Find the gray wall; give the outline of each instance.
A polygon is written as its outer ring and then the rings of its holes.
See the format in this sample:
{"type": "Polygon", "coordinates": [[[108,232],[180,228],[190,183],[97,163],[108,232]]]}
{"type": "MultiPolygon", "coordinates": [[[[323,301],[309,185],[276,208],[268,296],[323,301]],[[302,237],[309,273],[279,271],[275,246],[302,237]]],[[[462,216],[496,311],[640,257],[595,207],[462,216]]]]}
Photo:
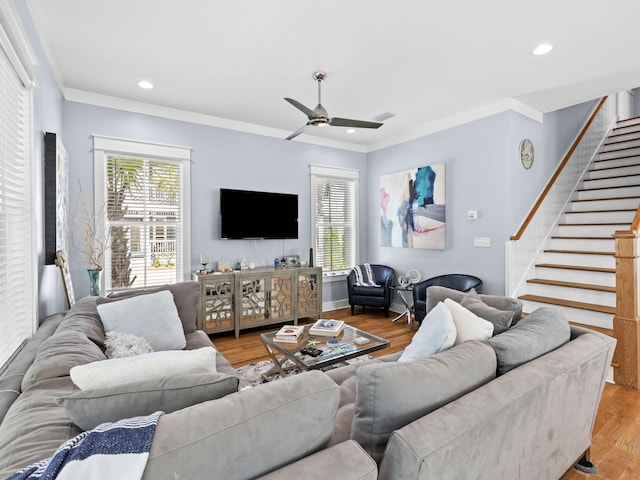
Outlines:
{"type": "MultiPolygon", "coordinates": [[[[40,317],[65,309],[64,293],[56,266],[44,266],[44,246],[42,176],[42,136],[45,131],[57,132],[68,150],[70,159],[70,263],[77,298],[88,294],[86,267],[78,248],[81,241],[81,203],[83,196],[90,202],[93,197],[92,133],[193,147],[191,178],[192,219],[192,267],[197,268],[199,252],[207,253],[213,259],[239,260],[243,257],[262,265],[283,254],[299,254],[307,260],[310,243],[308,165],[315,164],[355,168],[361,171],[360,261],[386,263],[402,272],[415,267],[426,277],[456,271],[476,274],[485,280],[485,292],[500,293],[504,290],[504,242],[514,232],[578,132],[595,102],[591,102],[545,115],[542,125],[510,111],[368,154],[363,154],[272,138],[64,101],[43,52],[25,1],[16,0],[15,4],[39,61],[34,102],[34,129],[37,164],[37,221],[40,317]],[[379,246],[378,192],[380,176],[394,171],[441,162],[446,163],[447,189],[447,248],[443,250],[411,250],[379,246]],[[300,239],[284,241],[222,241],[218,239],[218,192],[220,187],[240,188],[298,193],[300,203],[300,239]],[[532,138],[536,146],[536,160],[532,169],[527,171],[521,167],[516,153],[519,142],[524,137],[532,138]],[[476,236],[491,237],[491,248],[474,248],[471,243],[476,236]],[[466,220],[466,211],[478,209],[479,219],[473,223],[466,220]]],[[[330,305],[345,304],[346,288],[343,281],[325,283],[324,303],[330,305]]]]}
{"type": "Polygon", "coordinates": [[[584,104],[545,115],[542,124],[513,112],[506,112],[368,154],[369,169],[367,205],[368,255],[362,261],[390,264],[402,275],[410,268],[420,271],[423,279],[446,273],[468,273],[483,278],[485,293],[500,294],[504,293],[504,244],[515,232],[591,112],[595,102],[584,104]],[[444,162],[446,171],[446,250],[405,249],[380,246],[378,199],[378,182],[381,175],[416,167],[444,162]],[[535,162],[531,169],[524,170],[517,154],[519,143],[524,138],[532,138],[535,148],[535,162]],[[473,237],[491,237],[491,248],[473,247],[473,237]],[[467,210],[478,210],[478,220],[467,221],[467,210]]]}
{"type": "MultiPolygon", "coordinates": [[[[484,278],[486,292],[498,294],[504,292],[504,243],[515,231],[591,111],[593,102],[546,115],[542,124],[512,112],[506,112],[368,154],[363,154],[278,139],[71,102],[63,102],[63,127],[66,147],[71,160],[70,173],[71,219],[80,218],[82,198],[93,199],[92,133],[193,147],[191,178],[192,215],[192,267],[197,269],[199,252],[207,253],[213,260],[226,259],[233,262],[245,258],[260,265],[270,265],[274,257],[284,254],[299,254],[306,260],[310,244],[308,165],[312,163],[360,169],[361,174],[360,203],[361,262],[386,263],[402,273],[411,268],[417,268],[425,278],[443,273],[466,272],[484,278]],[[378,209],[379,177],[389,172],[440,162],[446,163],[447,193],[447,248],[443,250],[416,250],[380,247],[378,209]],[[300,205],[300,239],[283,241],[234,241],[218,239],[218,195],[220,187],[241,188],[298,193],[300,205]],[[530,170],[523,169],[517,155],[518,142],[525,137],[532,138],[536,147],[536,161],[530,170]],[[491,237],[491,248],[473,247],[473,237],[491,237]],[[478,210],[478,221],[466,221],[466,211],[478,210]]],[[[70,257],[74,286],[79,296],[88,293],[85,268],[79,249],[83,236],[77,224],[73,227],[70,257]]],[[[334,305],[344,304],[347,292],[343,281],[325,284],[324,303],[334,305]]]]}
{"type": "Polygon", "coordinates": [[[34,116],[33,129],[36,164],[35,180],[38,187],[35,196],[36,214],[37,222],[36,239],[38,262],[38,283],[39,291],[38,314],[40,318],[66,309],[67,305],[63,286],[58,268],[54,265],[45,265],[44,248],[44,182],[43,178],[44,162],[44,132],[52,132],[58,134],[64,143],[64,138],[62,130],[62,106],[63,98],[43,51],[40,41],[35,29],[26,1],[16,1],[15,5],[39,64],[36,72],[37,86],[34,90],[34,116]]]}
{"type": "MultiPolygon", "coordinates": [[[[72,228],[72,245],[69,254],[74,286],[79,296],[88,294],[88,279],[80,249],[82,239],[82,200],[93,203],[93,168],[92,135],[96,134],[192,147],[191,186],[191,265],[193,269],[199,268],[199,253],[207,253],[212,261],[229,260],[234,263],[245,258],[259,265],[272,265],[274,258],[287,254],[298,254],[307,261],[311,241],[309,164],[346,167],[360,170],[363,177],[367,175],[366,154],[311,145],[262,136],[71,102],[63,102],[63,128],[66,133],[65,144],[70,157],[70,196],[72,208],[69,216],[76,221],[72,228]],[[220,187],[294,193],[299,195],[299,240],[220,240],[218,221],[220,187]]],[[[345,296],[344,288],[329,283],[325,289],[325,303],[345,296]]],[[[367,231],[363,218],[360,231],[367,231]]],[[[278,222],[277,212],[273,212],[273,221],[278,222]]],[[[361,189],[362,199],[366,189],[361,189]]]]}

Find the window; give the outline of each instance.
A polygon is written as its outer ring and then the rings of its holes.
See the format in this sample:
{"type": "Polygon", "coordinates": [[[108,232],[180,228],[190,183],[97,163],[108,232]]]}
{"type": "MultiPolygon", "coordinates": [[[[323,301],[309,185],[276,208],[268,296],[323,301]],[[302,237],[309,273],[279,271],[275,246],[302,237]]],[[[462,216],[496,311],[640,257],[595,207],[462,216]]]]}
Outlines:
{"type": "Polygon", "coordinates": [[[357,236],[357,205],[359,172],[355,170],[316,166],[310,165],[312,201],[312,240],[314,247],[314,258],[316,266],[322,266],[325,275],[345,274],[356,264],[358,240],[357,236]]]}
{"type": "Polygon", "coordinates": [[[103,276],[106,292],[130,288],[146,287],[179,282],[189,278],[190,262],[189,206],[190,148],[169,146],[106,137],[94,136],[95,183],[96,187],[94,208],[101,232],[108,244],[104,257],[104,267],[103,276]]]}
{"type": "Polygon", "coordinates": [[[35,192],[31,129],[33,63],[24,59],[33,54],[25,41],[19,42],[10,39],[25,38],[16,34],[17,19],[10,5],[1,2],[0,7],[0,312],[0,369],[34,331],[37,323],[37,256],[35,242],[35,192]]]}

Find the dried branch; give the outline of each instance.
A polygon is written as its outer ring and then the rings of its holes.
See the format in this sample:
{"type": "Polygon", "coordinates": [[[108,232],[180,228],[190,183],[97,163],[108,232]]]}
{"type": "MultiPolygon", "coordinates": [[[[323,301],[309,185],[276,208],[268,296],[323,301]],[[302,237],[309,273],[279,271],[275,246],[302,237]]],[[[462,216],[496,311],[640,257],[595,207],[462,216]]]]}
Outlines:
{"type": "Polygon", "coordinates": [[[90,213],[84,201],[83,201],[84,227],[84,236],[85,240],[84,247],[81,251],[85,257],[87,263],[91,269],[103,269],[105,253],[108,245],[108,235],[104,235],[99,232],[96,226],[97,222],[101,221],[104,217],[104,207],[101,211],[94,214],[90,213]]]}

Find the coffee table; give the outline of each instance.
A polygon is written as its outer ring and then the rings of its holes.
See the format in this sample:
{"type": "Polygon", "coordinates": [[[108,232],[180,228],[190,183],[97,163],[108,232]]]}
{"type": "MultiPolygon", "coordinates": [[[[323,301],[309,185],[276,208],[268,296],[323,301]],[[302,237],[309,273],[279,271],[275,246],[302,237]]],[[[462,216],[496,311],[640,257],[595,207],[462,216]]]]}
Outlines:
{"type": "Polygon", "coordinates": [[[367,332],[345,324],[343,331],[336,337],[329,337],[313,335],[309,335],[308,331],[312,324],[305,326],[304,332],[297,343],[276,342],[274,338],[277,331],[270,332],[261,334],[261,339],[273,363],[273,368],[263,374],[263,379],[268,381],[278,376],[286,377],[286,372],[294,368],[299,368],[306,370],[322,369],[353,358],[385,348],[389,345],[390,341],[367,332]],[[316,357],[303,354],[299,351],[306,347],[314,347],[320,349],[323,353],[316,357]],[[338,340],[338,344],[335,348],[327,346],[327,340],[338,340]],[[361,345],[355,342],[356,338],[363,338],[369,340],[361,345]],[[284,365],[289,360],[290,366],[284,365]]]}

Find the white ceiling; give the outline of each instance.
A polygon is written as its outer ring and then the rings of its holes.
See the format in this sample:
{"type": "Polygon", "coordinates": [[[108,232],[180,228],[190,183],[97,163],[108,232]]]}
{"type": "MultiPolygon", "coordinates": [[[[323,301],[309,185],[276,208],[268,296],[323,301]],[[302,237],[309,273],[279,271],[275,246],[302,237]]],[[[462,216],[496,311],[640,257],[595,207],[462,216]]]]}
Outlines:
{"type": "Polygon", "coordinates": [[[36,26],[65,98],[286,138],[307,121],[306,116],[282,99],[290,96],[312,109],[317,103],[317,88],[311,74],[319,69],[328,73],[322,89],[322,103],[331,115],[368,121],[385,112],[396,114],[380,128],[348,134],[343,127],[313,128],[293,140],[340,146],[361,151],[371,151],[509,108],[537,119],[543,113],[640,85],[640,2],[636,0],[538,0],[532,3],[513,0],[452,0],[435,2],[426,0],[115,0],[103,1],[71,0],[29,0],[36,26]],[[535,57],[529,52],[542,41],[557,47],[547,56],[535,57]],[[141,90],[136,84],[146,78],[156,86],[153,90],[141,90]]]}

